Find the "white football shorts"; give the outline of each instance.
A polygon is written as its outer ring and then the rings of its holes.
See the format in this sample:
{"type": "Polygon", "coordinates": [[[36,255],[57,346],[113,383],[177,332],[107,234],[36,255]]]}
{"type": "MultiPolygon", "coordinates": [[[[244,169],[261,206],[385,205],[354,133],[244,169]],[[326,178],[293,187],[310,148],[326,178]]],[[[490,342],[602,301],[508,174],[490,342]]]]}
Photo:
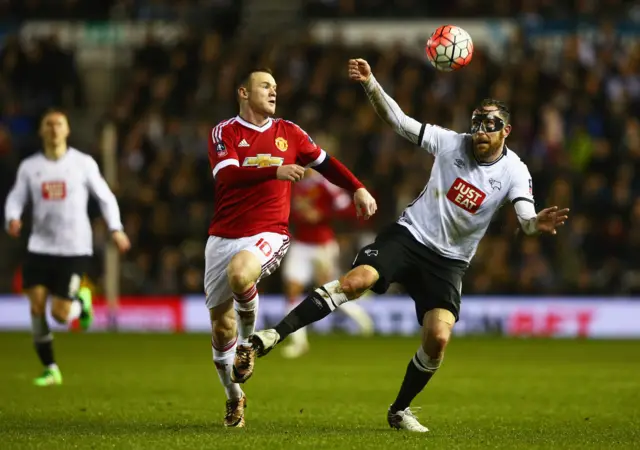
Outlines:
{"type": "Polygon", "coordinates": [[[283,263],[283,280],[293,282],[306,286],[314,285],[320,283],[325,283],[334,279],[338,276],[339,268],[339,259],[340,249],[337,241],[331,241],[324,244],[310,244],[293,241],[289,250],[288,254],[283,263]],[[329,279],[327,280],[319,280],[320,274],[329,279]]]}
{"type": "Polygon", "coordinates": [[[286,253],[290,243],[289,237],[285,235],[271,232],[265,232],[253,236],[236,239],[229,239],[216,236],[209,236],[205,249],[205,264],[204,287],[206,299],[206,306],[210,309],[223,303],[232,297],[232,291],[227,278],[226,269],[234,255],[243,250],[249,251],[256,255],[262,264],[262,273],[259,279],[269,276],[278,268],[282,259],[286,253]]]}

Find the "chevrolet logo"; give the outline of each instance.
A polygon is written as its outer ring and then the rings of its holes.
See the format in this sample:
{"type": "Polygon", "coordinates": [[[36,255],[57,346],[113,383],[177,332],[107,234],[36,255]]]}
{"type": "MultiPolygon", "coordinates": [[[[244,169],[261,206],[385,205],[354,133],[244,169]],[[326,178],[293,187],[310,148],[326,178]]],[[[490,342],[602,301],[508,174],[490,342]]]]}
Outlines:
{"type": "Polygon", "coordinates": [[[284,158],[278,157],[272,157],[271,154],[259,154],[254,157],[246,157],[243,163],[243,167],[253,167],[262,168],[274,166],[280,166],[284,163],[284,158]]]}

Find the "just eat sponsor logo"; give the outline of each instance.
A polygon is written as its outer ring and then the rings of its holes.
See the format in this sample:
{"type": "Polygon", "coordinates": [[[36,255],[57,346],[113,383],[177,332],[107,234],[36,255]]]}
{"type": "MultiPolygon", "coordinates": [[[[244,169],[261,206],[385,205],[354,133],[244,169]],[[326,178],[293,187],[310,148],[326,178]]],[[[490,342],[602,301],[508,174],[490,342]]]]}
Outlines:
{"type": "Polygon", "coordinates": [[[457,206],[473,214],[475,214],[486,197],[486,194],[479,189],[464,180],[460,178],[456,178],[456,179],[447,193],[447,198],[457,206]]]}

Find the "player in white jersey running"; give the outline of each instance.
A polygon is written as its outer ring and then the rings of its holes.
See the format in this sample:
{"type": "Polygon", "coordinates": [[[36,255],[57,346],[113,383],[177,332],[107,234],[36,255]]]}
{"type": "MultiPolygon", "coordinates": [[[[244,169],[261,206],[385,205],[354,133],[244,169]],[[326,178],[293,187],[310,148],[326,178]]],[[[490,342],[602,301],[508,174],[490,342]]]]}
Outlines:
{"type": "Polygon", "coordinates": [[[112,234],[113,241],[122,253],[130,248],[129,239],[122,230],[119,208],[115,197],[101,175],[97,164],[92,157],[67,146],[69,127],[66,115],[56,110],[45,113],[40,125],[40,132],[44,150],[26,159],[20,164],[15,183],[6,200],[5,209],[6,229],[11,236],[18,238],[22,227],[21,217],[25,206],[30,199],[33,211],[33,225],[28,244],[28,251],[23,268],[23,286],[29,298],[35,349],[44,368],[44,373],[33,381],[38,386],[58,385],[62,383],[61,372],[54,359],[52,337],[45,314],[48,296],[52,296],[51,313],[54,319],[61,324],[69,324],[78,318],[82,328],[87,330],[93,318],[93,313],[90,290],[80,286],[87,262],[93,253],[92,229],[87,210],[88,197],[91,193],[99,202],[102,213],[112,234]]]}
{"type": "Polygon", "coordinates": [[[366,60],[349,60],[348,68],[350,79],[361,82],[378,115],[399,134],[435,156],[435,162],[427,185],[422,192],[405,210],[397,221],[377,236],[375,242],[363,248],[356,257],[352,270],[342,277],[319,288],[302,302],[273,329],[256,332],[250,340],[258,356],[264,355],[290,334],[298,329],[323,318],[345,302],[356,299],[369,289],[382,295],[393,281],[402,284],[415,303],[417,318],[422,328],[422,342],[409,364],[398,396],[388,410],[387,421],[392,428],[421,432],[429,430],[417,421],[409,405],[440,366],[455,323],[459,318],[462,278],[494,214],[507,201],[513,204],[522,229],[528,235],[540,233],[556,234],[556,228],[567,220],[568,209],[548,208],[536,214],[529,171],[517,155],[506,147],[505,140],[510,133],[509,112],[504,104],[496,100],[485,100],[472,112],[471,133],[459,133],[432,125],[423,124],[405,115],[394,100],[385,93],[373,76],[366,60]]]}

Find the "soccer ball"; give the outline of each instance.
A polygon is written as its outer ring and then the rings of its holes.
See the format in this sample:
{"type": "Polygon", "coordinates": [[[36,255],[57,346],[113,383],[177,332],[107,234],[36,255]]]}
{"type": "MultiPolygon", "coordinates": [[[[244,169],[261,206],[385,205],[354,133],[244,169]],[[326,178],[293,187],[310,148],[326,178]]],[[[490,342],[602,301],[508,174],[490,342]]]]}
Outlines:
{"type": "Polygon", "coordinates": [[[472,58],[473,52],[473,43],[469,34],[461,28],[453,25],[445,25],[436,29],[429,39],[426,45],[426,53],[428,58],[431,63],[437,70],[448,72],[457,70],[469,64],[472,58]]]}

